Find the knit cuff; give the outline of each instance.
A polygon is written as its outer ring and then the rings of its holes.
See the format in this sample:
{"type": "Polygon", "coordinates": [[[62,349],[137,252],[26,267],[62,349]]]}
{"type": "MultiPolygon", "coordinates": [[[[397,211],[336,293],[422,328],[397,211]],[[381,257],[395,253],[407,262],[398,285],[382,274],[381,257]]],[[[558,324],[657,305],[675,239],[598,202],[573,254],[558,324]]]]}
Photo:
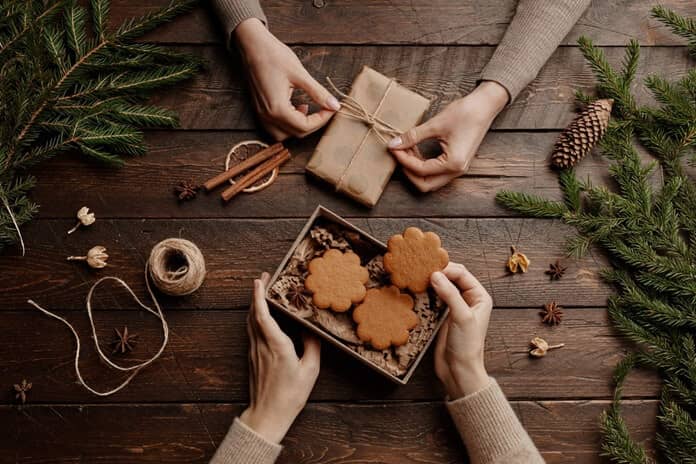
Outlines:
{"type": "Polygon", "coordinates": [[[492,377],[488,386],[477,392],[456,400],[447,402],[447,407],[464,442],[472,462],[496,462],[496,459],[516,453],[523,449],[534,449],[534,445],[522,426],[496,381],[492,377]]]}
{"type": "Polygon", "coordinates": [[[282,450],[282,446],[268,441],[246,425],[239,418],[235,418],[234,422],[210,463],[211,464],[272,464],[277,458],[282,450]]]}
{"type": "Polygon", "coordinates": [[[214,0],[212,3],[218,17],[224,28],[226,40],[226,46],[229,47],[232,39],[232,34],[238,25],[245,20],[251,18],[256,18],[260,20],[267,26],[268,22],[258,0],[214,0]]]}

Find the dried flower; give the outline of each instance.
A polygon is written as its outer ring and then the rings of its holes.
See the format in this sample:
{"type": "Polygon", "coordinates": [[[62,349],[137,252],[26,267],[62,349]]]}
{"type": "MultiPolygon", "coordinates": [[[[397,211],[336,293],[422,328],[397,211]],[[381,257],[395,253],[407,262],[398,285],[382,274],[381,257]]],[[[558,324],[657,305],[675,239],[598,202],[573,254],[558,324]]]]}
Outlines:
{"type": "Polygon", "coordinates": [[[89,266],[93,268],[98,269],[103,268],[107,266],[106,260],[110,257],[106,252],[106,248],[102,246],[95,246],[89,250],[86,256],[70,256],[66,259],[69,261],[86,261],[89,266]]]}
{"type": "Polygon", "coordinates": [[[552,302],[544,304],[544,309],[539,313],[542,318],[542,322],[552,326],[560,324],[563,314],[562,307],[558,305],[554,300],[552,302]]]}
{"type": "Polygon", "coordinates": [[[546,356],[548,350],[556,349],[565,346],[563,343],[558,344],[549,346],[547,342],[543,338],[535,337],[530,342],[531,348],[529,352],[530,355],[537,358],[546,356]]]}
{"type": "Polygon", "coordinates": [[[94,213],[90,213],[88,207],[84,206],[79,209],[76,215],[78,221],[76,225],[66,233],[71,234],[75,231],[81,226],[89,226],[95,222],[95,217],[94,213]]]}
{"type": "Polygon", "coordinates": [[[194,183],[193,180],[187,180],[179,182],[174,190],[179,200],[188,200],[192,199],[196,196],[199,186],[194,183]]]}
{"type": "Polygon", "coordinates": [[[507,262],[507,267],[510,272],[515,273],[519,270],[524,273],[527,272],[530,261],[527,256],[520,252],[519,253],[513,245],[511,248],[511,255],[507,262]]]}
{"type": "Polygon", "coordinates": [[[121,353],[119,354],[124,354],[133,350],[135,343],[135,339],[139,336],[136,334],[129,334],[127,326],[124,326],[123,332],[121,332],[117,329],[114,329],[116,334],[111,344],[114,348],[113,349],[112,354],[121,353]]]}
{"type": "Polygon", "coordinates": [[[13,385],[15,393],[15,399],[19,400],[22,404],[26,404],[27,394],[31,389],[33,385],[31,382],[27,382],[24,378],[20,384],[15,384],[13,385]]]}
{"type": "Polygon", "coordinates": [[[299,310],[305,309],[309,302],[309,294],[303,285],[298,285],[296,286],[292,286],[288,291],[286,296],[290,304],[295,308],[299,310]]]}
{"type": "Polygon", "coordinates": [[[564,274],[567,268],[561,265],[560,260],[556,260],[556,262],[549,265],[549,269],[545,273],[550,276],[551,280],[559,280],[564,274]]]}

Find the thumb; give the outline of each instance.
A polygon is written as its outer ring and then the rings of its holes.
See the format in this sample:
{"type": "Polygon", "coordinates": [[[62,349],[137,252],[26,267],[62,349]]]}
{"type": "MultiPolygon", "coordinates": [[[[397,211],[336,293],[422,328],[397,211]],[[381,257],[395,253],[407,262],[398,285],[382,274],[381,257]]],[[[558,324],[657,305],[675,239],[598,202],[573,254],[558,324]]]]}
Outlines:
{"type": "Polygon", "coordinates": [[[412,147],[425,140],[439,136],[436,124],[431,119],[420,125],[415,127],[414,127],[389,141],[388,145],[390,149],[406,149],[412,147]]]}
{"type": "Polygon", "coordinates": [[[321,344],[319,338],[304,331],[302,335],[304,350],[301,360],[302,365],[309,369],[318,373],[320,366],[320,360],[321,344]]]}
{"type": "Polygon", "coordinates": [[[434,272],[431,277],[431,282],[435,291],[442,300],[447,304],[450,309],[450,314],[453,319],[461,321],[468,319],[473,316],[472,310],[464,300],[460,291],[442,272],[434,272]]]}
{"type": "Polygon", "coordinates": [[[319,83],[305,70],[305,71],[294,84],[306,92],[313,101],[326,109],[337,111],[340,109],[340,103],[328,90],[319,83]]]}

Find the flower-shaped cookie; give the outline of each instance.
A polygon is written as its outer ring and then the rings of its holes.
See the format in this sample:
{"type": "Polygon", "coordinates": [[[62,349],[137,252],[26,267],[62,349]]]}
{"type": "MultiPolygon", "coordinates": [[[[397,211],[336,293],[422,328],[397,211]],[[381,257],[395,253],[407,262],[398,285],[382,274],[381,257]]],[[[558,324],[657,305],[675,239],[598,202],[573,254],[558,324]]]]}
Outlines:
{"type": "Polygon", "coordinates": [[[313,303],[319,308],[325,309],[329,307],[336,312],[346,312],[354,303],[358,303],[364,299],[366,292],[365,284],[369,277],[367,269],[360,265],[360,257],[349,251],[345,253],[335,249],[330,249],[321,257],[313,259],[308,266],[309,274],[305,281],[305,288],[313,293],[313,303]]]}
{"type": "Polygon", "coordinates": [[[407,288],[416,293],[424,292],[428,287],[432,273],[444,269],[448,263],[448,252],[442,248],[439,236],[432,232],[424,233],[416,227],[409,227],[403,233],[392,236],[388,242],[388,251],[384,256],[384,267],[390,273],[392,283],[402,289],[407,288]]]}
{"type": "Polygon", "coordinates": [[[409,295],[401,293],[397,286],[377,288],[368,290],[365,299],[353,312],[353,320],[358,324],[357,334],[360,339],[371,344],[374,349],[381,350],[385,349],[392,345],[397,346],[405,345],[409,338],[409,331],[417,326],[419,322],[419,318],[413,310],[414,301],[409,295]]]}

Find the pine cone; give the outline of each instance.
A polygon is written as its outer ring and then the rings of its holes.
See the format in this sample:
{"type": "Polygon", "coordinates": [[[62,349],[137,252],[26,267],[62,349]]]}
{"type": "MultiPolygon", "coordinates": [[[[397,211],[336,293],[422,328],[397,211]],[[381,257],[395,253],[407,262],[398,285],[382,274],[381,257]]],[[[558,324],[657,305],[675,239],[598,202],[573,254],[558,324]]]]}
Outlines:
{"type": "Polygon", "coordinates": [[[592,149],[605,133],[609,121],[614,99],[600,99],[590,104],[560,135],[555,145],[551,160],[552,165],[557,168],[566,169],[574,166],[592,149]]]}

